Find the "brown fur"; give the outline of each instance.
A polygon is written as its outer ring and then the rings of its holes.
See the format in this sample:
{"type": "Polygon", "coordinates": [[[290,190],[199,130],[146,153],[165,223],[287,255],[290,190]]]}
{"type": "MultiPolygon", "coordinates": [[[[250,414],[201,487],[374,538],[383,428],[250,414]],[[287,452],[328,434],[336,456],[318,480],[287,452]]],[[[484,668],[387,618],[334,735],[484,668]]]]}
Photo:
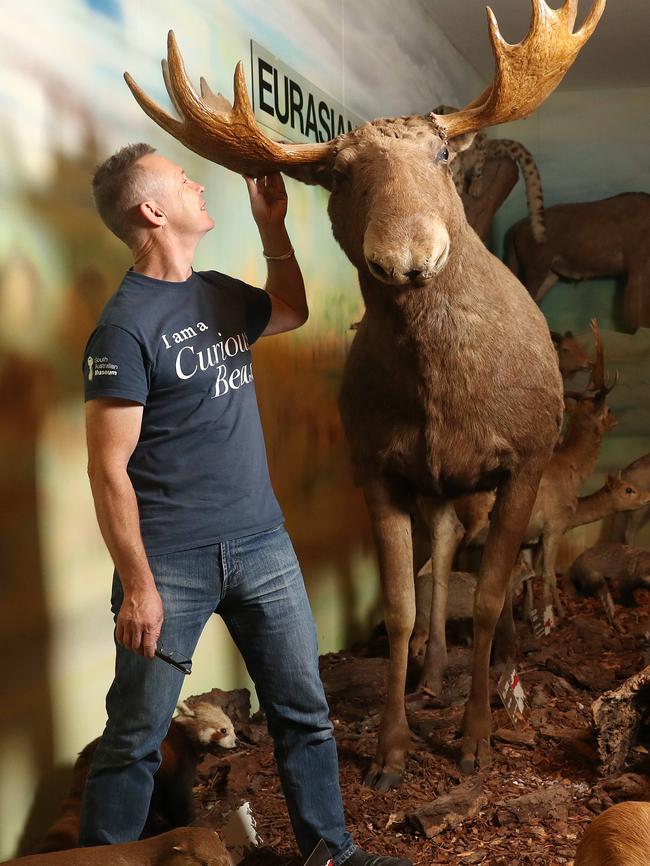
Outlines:
{"type": "MultiPolygon", "coordinates": [[[[147,836],[191,823],[194,819],[193,789],[196,767],[203,751],[209,745],[227,743],[226,749],[235,744],[232,723],[219,707],[199,702],[190,709],[186,703],[179,704],[179,715],[172,720],[167,734],[161,745],[161,764],[154,777],[154,787],[148,818],[142,836],[147,836]],[[209,736],[206,743],[206,730],[209,736]]],[[[63,804],[61,815],[33,851],[40,853],[76,848],[78,844],[80,811],[85,783],[99,737],[83,748],[74,766],[71,788],[63,804]]]]}
{"type": "MultiPolygon", "coordinates": [[[[467,222],[448,167],[437,158],[445,144],[435,124],[422,117],[376,120],[339,139],[331,169],[335,170],[329,209],[334,235],[357,268],[366,309],[349,353],[340,398],[341,413],[359,481],[364,487],[378,549],[391,651],[388,698],[381,727],[377,759],[366,780],[382,788],[398,781],[409,738],[403,699],[407,652],[415,615],[410,514],[420,507],[431,526],[434,584],[446,581],[458,535],[448,504],[450,496],[499,486],[492,534],[483,562],[476,599],[473,689],[465,714],[462,764],[470,770],[476,759],[487,761],[490,723],[487,672],[491,638],[541,474],[557,439],[562,415],[561,384],[556,357],[544,317],[509,271],[487,251],[467,222]]],[[[442,656],[430,640],[421,680],[423,686],[439,689],[446,661],[443,638],[442,656]]]]}
{"type": "MultiPolygon", "coordinates": [[[[617,516],[613,528],[612,541],[623,542],[628,545],[633,545],[638,531],[650,520],[650,506],[630,513],[617,516]]],[[[650,492],[650,454],[646,454],[635,461],[623,470],[624,475],[632,484],[650,492]]]]}
{"type": "Polygon", "coordinates": [[[563,380],[567,380],[572,378],[576,372],[589,370],[591,367],[591,363],[587,355],[580,345],[575,339],[571,331],[567,331],[563,334],[552,331],[551,334],[558,356],[558,363],[563,380]]]}
{"type": "Polygon", "coordinates": [[[645,508],[650,501],[650,491],[638,487],[630,483],[628,479],[622,477],[622,473],[618,472],[615,476],[609,475],[604,486],[590,495],[579,498],[576,510],[567,529],[600,520],[612,513],[626,513],[645,508]]]}
{"type": "MultiPolygon", "coordinates": [[[[588,522],[586,508],[583,503],[583,517],[575,521],[579,489],[594,469],[605,432],[613,428],[617,421],[606,405],[604,392],[594,394],[584,393],[572,409],[566,433],[561,443],[556,447],[550,460],[543,473],[529,521],[523,536],[522,542],[531,543],[541,539],[543,550],[544,606],[554,602],[560,616],[563,611],[556,584],[556,563],[561,537],[568,528],[588,522]]],[[[489,523],[489,516],[494,504],[494,493],[482,493],[454,501],[455,510],[465,530],[462,546],[485,544],[489,523]]],[[[514,651],[514,627],[504,621],[502,625],[506,632],[501,636],[505,642],[502,653],[507,656],[514,651]]],[[[614,500],[610,496],[608,503],[613,504],[614,500]]]]}
{"type": "Polygon", "coordinates": [[[196,827],[175,828],[164,834],[136,842],[36,854],[6,861],[5,866],[231,866],[231,862],[223,844],[215,832],[206,828],[196,827]]]}
{"type": "Polygon", "coordinates": [[[579,843],[573,866],[647,866],[650,861],[650,803],[627,801],[608,808],[591,822],[579,843]]]}
{"type": "Polygon", "coordinates": [[[573,563],[570,570],[570,576],[574,584],[586,594],[592,594],[606,587],[606,580],[610,579],[618,582],[621,600],[629,604],[634,603],[633,590],[638,587],[650,587],[650,552],[629,546],[611,542],[596,545],[583,552],[573,563]]]}
{"type": "Polygon", "coordinates": [[[512,226],[506,236],[506,259],[510,268],[521,280],[538,304],[560,277],[572,280],[625,276],[624,313],[626,323],[631,329],[650,325],[650,253],[647,242],[650,225],[650,195],[643,193],[624,193],[613,197],[588,203],[556,205],[545,210],[547,241],[541,245],[534,240],[529,219],[525,219],[512,226]]]}

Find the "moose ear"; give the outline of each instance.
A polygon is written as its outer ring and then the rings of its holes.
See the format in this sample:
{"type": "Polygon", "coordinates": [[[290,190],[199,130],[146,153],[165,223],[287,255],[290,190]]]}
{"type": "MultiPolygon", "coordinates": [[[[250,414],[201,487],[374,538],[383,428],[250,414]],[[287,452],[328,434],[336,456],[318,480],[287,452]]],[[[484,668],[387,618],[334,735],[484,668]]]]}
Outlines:
{"type": "Polygon", "coordinates": [[[296,180],[309,185],[319,185],[331,192],[333,181],[331,167],[329,164],[319,163],[312,164],[298,165],[294,167],[282,169],[284,174],[296,180]]]}
{"type": "Polygon", "coordinates": [[[478,132],[469,132],[450,138],[447,145],[451,154],[457,154],[471,147],[478,132]]]}

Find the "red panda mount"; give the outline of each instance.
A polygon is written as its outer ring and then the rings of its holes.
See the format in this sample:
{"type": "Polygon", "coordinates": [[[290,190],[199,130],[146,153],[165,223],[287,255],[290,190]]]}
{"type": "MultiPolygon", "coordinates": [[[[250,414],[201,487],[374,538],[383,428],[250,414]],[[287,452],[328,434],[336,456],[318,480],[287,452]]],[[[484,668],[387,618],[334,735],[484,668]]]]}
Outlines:
{"type": "Polygon", "coordinates": [[[231,749],[238,745],[236,734],[231,720],[221,707],[206,701],[199,701],[191,706],[186,702],[179,702],[177,706],[178,715],[173,719],[172,724],[176,723],[184,727],[191,740],[204,747],[215,745],[225,749],[231,749]]]}
{"type": "MultiPolygon", "coordinates": [[[[146,837],[189,824],[195,819],[193,790],[196,768],[203,753],[215,745],[225,749],[233,749],[238,743],[233,723],[221,707],[205,701],[199,701],[191,706],[185,702],[178,703],[178,713],[171,722],[169,730],[161,745],[162,764],[154,777],[154,788],[148,818],[142,836],[146,837]]],[[[32,849],[34,854],[76,848],[78,843],[80,806],[86,778],[98,740],[97,738],[83,749],[74,765],[71,790],[63,804],[61,815],[40,843],[32,849]]]]}
{"type": "Polygon", "coordinates": [[[232,866],[226,849],[217,834],[211,829],[200,827],[180,827],[158,836],[130,843],[106,845],[54,852],[40,853],[7,861],[3,866],[207,866],[232,866]]]}
{"type": "Polygon", "coordinates": [[[627,801],[612,806],[599,815],[590,823],[579,844],[573,866],[647,866],[650,862],[650,802],[627,801]]]}

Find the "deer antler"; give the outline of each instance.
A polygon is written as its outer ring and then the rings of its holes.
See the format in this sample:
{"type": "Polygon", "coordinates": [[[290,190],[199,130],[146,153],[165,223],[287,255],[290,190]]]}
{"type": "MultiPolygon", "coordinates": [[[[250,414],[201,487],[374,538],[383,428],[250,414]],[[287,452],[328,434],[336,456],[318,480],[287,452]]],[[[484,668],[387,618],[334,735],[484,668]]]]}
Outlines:
{"type": "Polygon", "coordinates": [[[604,364],[604,353],[601,334],[598,322],[595,318],[591,320],[590,325],[594,337],[595,347],[595,361],[593,362],[591,375],[588,389],[596,393],[597,398],[604,399],[607,395],[616,385],[618,381],[618,370],[611,385],[606,382],[604,364]]]}
{"type": "Polygon", "coordinates": [[[171,30],[168,35],[168,60],[163,62],[163,75],[169,96],[181,119],[176,119],[146,95],[126,71],[124,78],[139,105],[151,119],[186,146],[205,158],[238,172],[254,176],[302,164],[322,162],[331,152],[331,142],[319,144],[290,144],[275,142],[263,134],[256,123],[248,95],[241,60],[237,65],[234,77],[234,106],[220,94],[214,94],[202,78],[201,83],[201,97],[196,93],[187,76],[174,35],[171,30]]]}
{"type": "Polygon", "coordinates": [[[495,62],[495,75],[492,84],[476,99],[458,112],[452,114],[430,115],[444,129],[449,138],[505,122],[527,117],[552,93],[567,72],[582,47],[592,34],[605,8],[605,0],[596,0],[581,28],[576,33],[572,32],[576,17],[578,0],[566,0],[560,9],[554,10],[547,6],[545,0],[532,0],[532,18],[529,32],[519,44],[508,44],[501,36],[494,13],[487,7],[488,25],[495,62]]]}

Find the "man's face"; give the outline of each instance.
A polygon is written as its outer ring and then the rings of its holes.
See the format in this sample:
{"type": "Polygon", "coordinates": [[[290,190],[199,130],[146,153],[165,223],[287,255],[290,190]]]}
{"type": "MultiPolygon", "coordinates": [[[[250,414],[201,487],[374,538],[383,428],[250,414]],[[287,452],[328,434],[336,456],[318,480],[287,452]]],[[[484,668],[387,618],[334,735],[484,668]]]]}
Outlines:
{"type": "Polygon", "coordinates": [[[197,234],[202,235],[214,227],[214,221],[210,216],[203,196],[204,186],[188,178],[183,168],[164,157],[156,153],[143,156],[138,162],[148,174],[147,187],[150,191],[150,200],[154,201],[165,214],[168,226],[179,235],[197,234]]]}

